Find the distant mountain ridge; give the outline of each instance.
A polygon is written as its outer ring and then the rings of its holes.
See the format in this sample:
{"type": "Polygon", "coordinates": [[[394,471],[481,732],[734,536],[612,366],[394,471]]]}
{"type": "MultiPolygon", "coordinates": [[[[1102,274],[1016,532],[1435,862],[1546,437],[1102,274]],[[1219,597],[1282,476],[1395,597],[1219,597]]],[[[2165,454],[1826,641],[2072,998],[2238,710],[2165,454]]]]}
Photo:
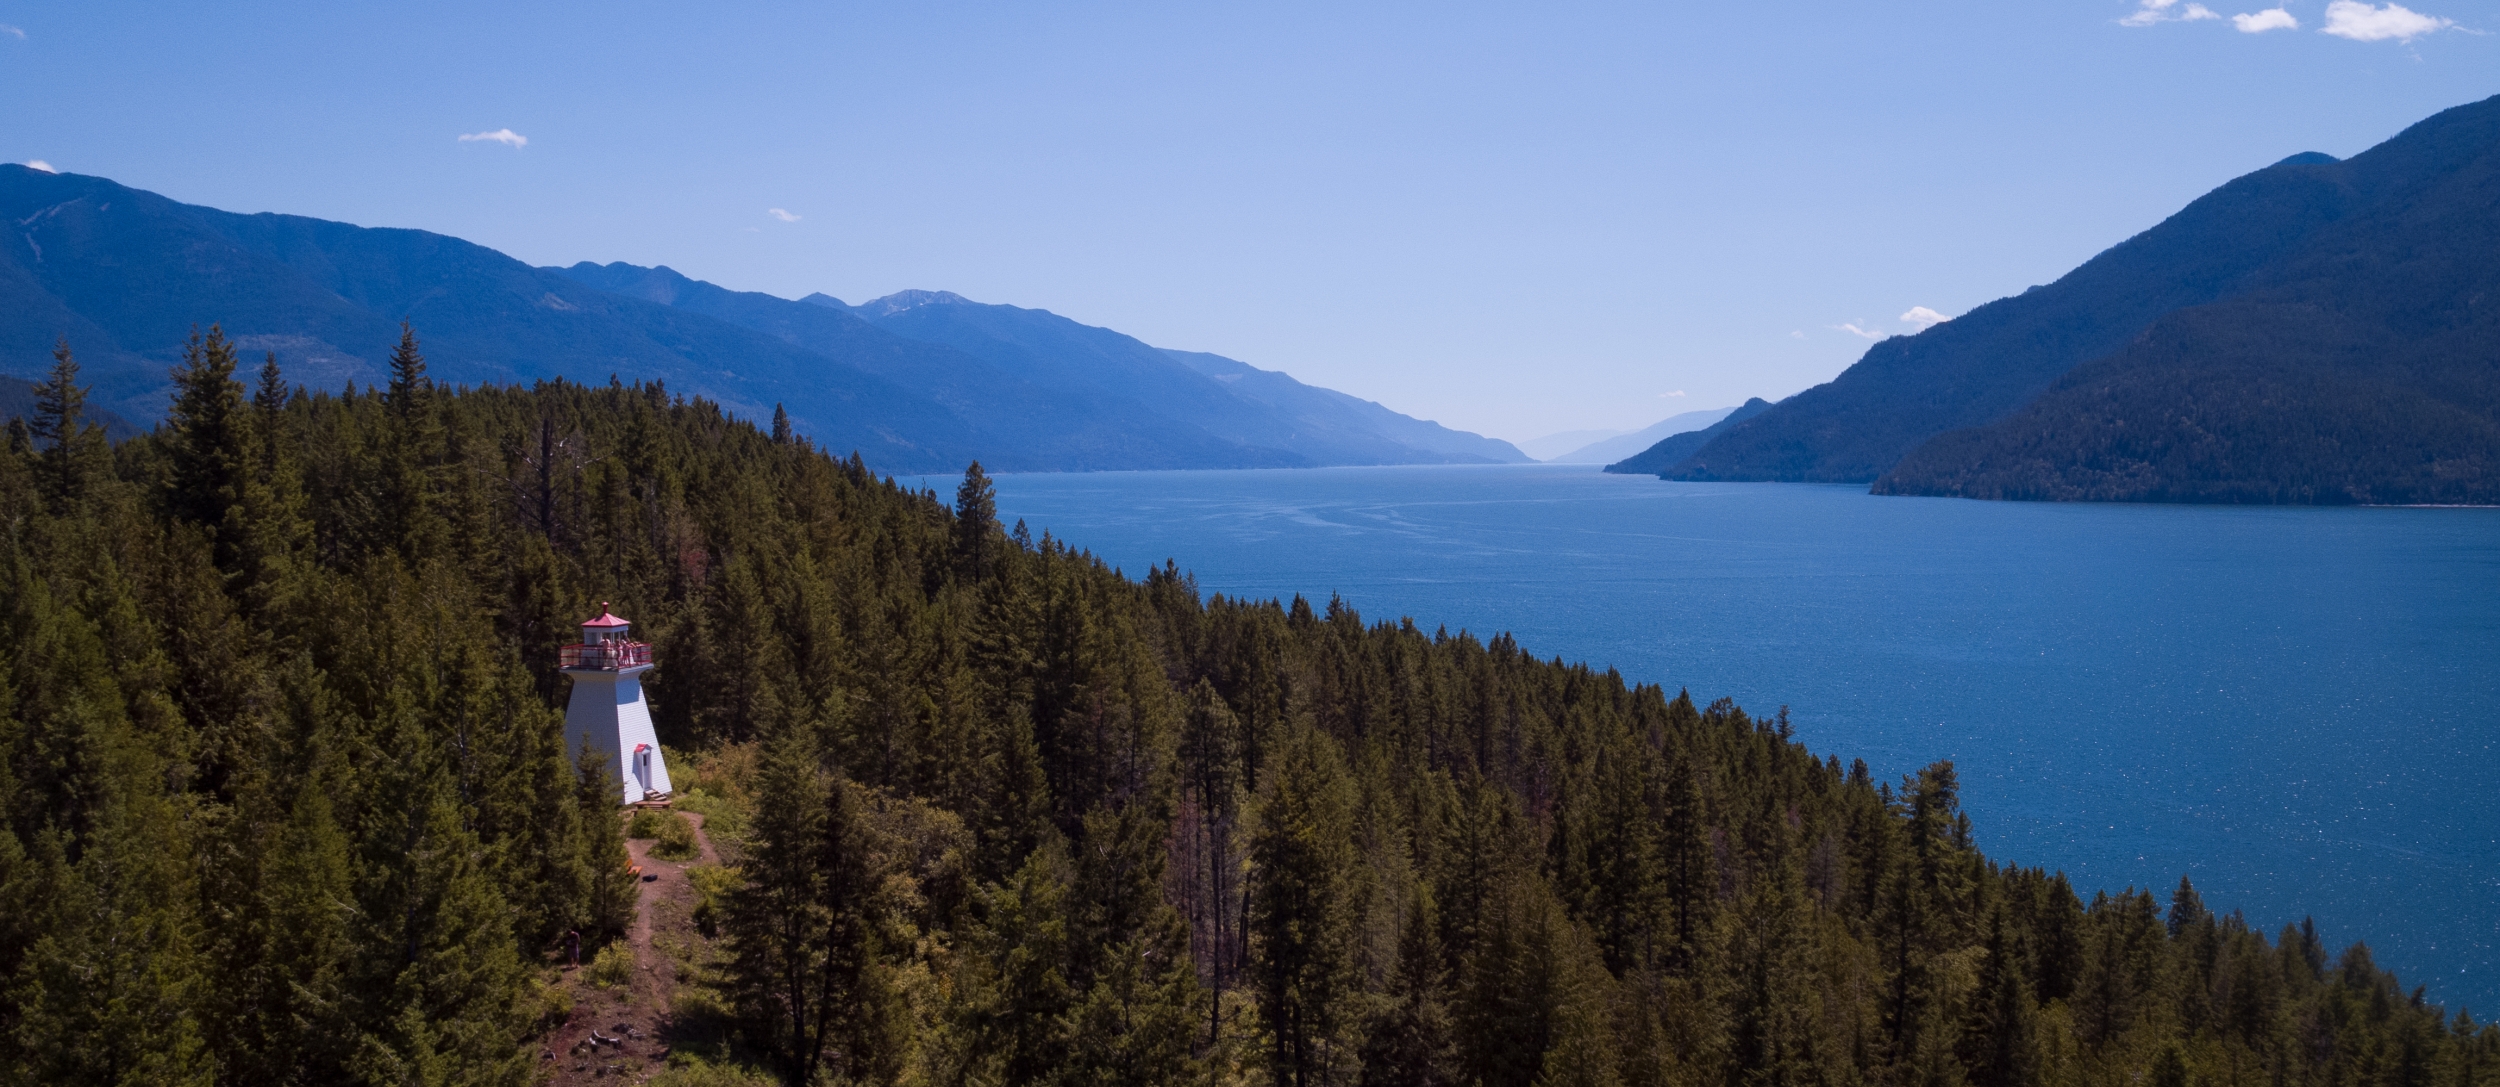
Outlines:
{"type": "Polygon", "coordinates": [[[1223,439],[1255,447],[1290,448],[1319,464],[1514,463],[1530,459],[1509,444],[1398,414],[1376,403],[1300,383],[1284,373],[1262,370],[1220,355],[1157,348],[1110,329],[1086,325],[1044,310],[980,303],[951,292],[912,289],[851,306],[820,292],[801,300],[825,308],[842,308],[902,337],[947,346],[1039,384],[1104,397],[1132,397],[1154,404],[1160,411],[1223,439]]]}
{"type": "Polygon", "coordinates": [[[1993,302],[1916,335],[1879,342],[1842,375],[1729,429],[1663,472],[1675,479],[1869,482],[1877,492],[2001,498],[2242,502],[2500,502],[2500,260],[2500,96],[2441,112],[2347,161],[2316,153],[2299,154],[2230,182],[2048,285],[1993,302]]]}
{"type": "MultiPolygon", "coordinates": [[[[192,327],[219,323],[249,354],[274,353],[292,381],[323,389],[378,382],[402,317],[417,328],[436,379],[451,383],[638,380],[713,399],[734,413],[762,418],[782,403],[804,432],[835,451],[859,450],[880,471],[951,471],[976,458],[999,471],[1301,466],[1324,464],[1524,461],[1510,446],[1387,412],[1315,420],[1255,397],[1238,396],[1188,364],[1108,330],[1089,330],[1095,345],[1125,341],[1118,351],[1068,357],[1034,345],[1017,357],[914,337],[894,322],[930,302],[975,306],[947,292],[905,292],[870,312],[721,288],[662,269],[621,265],[536,268],[456,237],[271,214],[242,215],[185,204],[101,179],[0,164],[0,212],[13,228],[0,234],[0,374],[40,379],[56,339],[68,337],[96,391],[91,404],[137,421],[161,415],[168,373],[192,327]],[[1128,370],[1088,376],[1079,371],[1096,362],[1128,370]]],[[[1321,399],[1337,395],[1272,375],[1321,399]]]]}
{"type": "Polygon", "coordinates": [[[1700,431],[1715,425],[1737,409],[1730,407],[1683,412],[1636,431],[1602,438],[1575,449],[1547,459],[1548,463],[1571,464],[1609,464],[1643,452],[1668,437],[1700,431]]]}
{"type": "Polygon", "coordinates": [[[1712,441],[1774,406],[1757,396],[1728,412],[1717,422],[1706,428],[1674,434],[1660,440],[1648,448],[1617,462],[1606,465],[1602,471],[1614,474],[1659,474],[1679,465],[1712,441]]]}

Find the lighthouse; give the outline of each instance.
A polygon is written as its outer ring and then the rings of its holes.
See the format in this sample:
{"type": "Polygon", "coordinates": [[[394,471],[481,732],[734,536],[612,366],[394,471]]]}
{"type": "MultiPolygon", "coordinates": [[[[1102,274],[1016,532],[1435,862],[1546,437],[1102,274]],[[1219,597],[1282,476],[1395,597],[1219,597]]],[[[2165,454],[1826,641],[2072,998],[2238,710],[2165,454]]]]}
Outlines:
{"type": "Polygon", "coordinates": [[[615,775],[621,805],[667,796],[672,791],[640,680],[652,666],[650,645],[630,639],[630,622],[614,615],[604,601],[600,615],[583,623],[581,641],[561,649],[560,667],[573,683],[565,720],[570,749],[577,757],[586,751],[601,755],[609,772],[615,775]]]}

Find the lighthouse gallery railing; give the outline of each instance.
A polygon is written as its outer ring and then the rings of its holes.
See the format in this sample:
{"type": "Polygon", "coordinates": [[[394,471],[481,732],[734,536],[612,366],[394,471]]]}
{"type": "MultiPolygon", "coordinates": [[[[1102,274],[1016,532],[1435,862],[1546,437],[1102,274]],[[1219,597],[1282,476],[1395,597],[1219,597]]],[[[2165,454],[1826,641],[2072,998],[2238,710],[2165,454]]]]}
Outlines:
{"type": "Polygon", "coordinates": [[[651,646],[646,643],[625,641],[566,645],[560,649],[560,669],[616,670],[652,664],[651,646]]]}

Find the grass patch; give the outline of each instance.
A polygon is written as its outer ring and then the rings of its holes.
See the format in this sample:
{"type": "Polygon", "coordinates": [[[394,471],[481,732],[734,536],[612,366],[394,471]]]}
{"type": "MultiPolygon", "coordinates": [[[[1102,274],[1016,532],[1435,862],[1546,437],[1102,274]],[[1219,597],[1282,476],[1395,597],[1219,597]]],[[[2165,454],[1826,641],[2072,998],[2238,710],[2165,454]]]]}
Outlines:
{"type": "Polygon", "coordinates": [[[719,924],[724,914],[728,892],[738,884],[740,877],[739,870],[719,865],[698,865],[685,869],[685,876],[696,893],[697,899],[691,918],[698,931],[708,938],[717,936],[719,924]]]}
{"type": "Polygon", "coordinates": [[[625,835],[628,839],[649,840],[657,838],[665,821],[664,816],[671,814],[659,809],[636,809],[628,821],[625,830],[625,835]]]}
{"type": "Polygon", "coordinates": [[[664,860],[678,861],[694,859],[702,854],[693,823],[682,815],[671,811],[658,813],[662,816],[651,855],[664,860]]]}
{"type": "Polygon", "coordinates": [[[694,787],[678,794],[672,800],[673,808],[705,816],[705,831],[717,848],[735,840],[743,834],[748,819],[745,806],[733,797],[694,787]]]}
{"type": "Polygon", "coordinates": [[[742,1066],[711,1063],[695,1056],[672,1053],[667,1068],[643,1083],[651,1087],[777,1087],[779,1080],[742,1066]]]}
{"type": "Polygon", "coordinates": [[[610,943],[599,950],[588,970],[588,981],[592,986],[604,989],[629,984],[634,966],[633,952],[622,940],[610,943]]]}
{"type": "Polygon", "coordinates": [[[572,990],[561,983],[561,975],[551,970],[541,974],[533,983],[531,1004],[533,1005],[534,1033],[546,1034],[570,1019],[575,1006],[572,990]]]}

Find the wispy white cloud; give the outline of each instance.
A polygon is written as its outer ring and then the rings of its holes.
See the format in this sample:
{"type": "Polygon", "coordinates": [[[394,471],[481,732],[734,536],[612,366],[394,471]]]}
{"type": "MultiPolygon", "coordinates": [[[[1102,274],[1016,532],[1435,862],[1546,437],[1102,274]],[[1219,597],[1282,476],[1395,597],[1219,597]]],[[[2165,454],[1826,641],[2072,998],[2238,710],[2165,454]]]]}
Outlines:
{"type": "Polygon", "coordinates": [[[1806,338],[1805,333],[1801,330],[1791,330],[1790,337],[1794,339],[1802,340],[1806,338]]]}
{"type": "Polygon", "coordinates": [[[1902,314],[1898,320],[1913,326],[1921,331],[1952,319],[1950,317],[1925,306],[1913,306],[1910,310],[1902,314]]]}
{"type": "Polygon", "coordinates": [[[2298,29],[2299,21],[2283,7],[2278,7],[2253,13],[2234,14],[2230,18],[2235,28],[2242,33],[2257,34],[2280,29],[2298,29]]]}
{"type": "Polygon", "coordinates": [[[2118,21],[2121,26],[2138,27],[2151,26],[2162,22],[2211,20],[2222,18],[2219,14],[2200,3],[2177,0],[2140,0],[2138,9],[2118,21]]]}
{"type": "Polygon", "coordinates": [[[776,207],[767,209],[766,214],[780,221],[787,223],[800,221],[802,216],[790,212],[784,209],[776,207]]]}
{"type": "Polygon", "coordinates": [[[1882,332],[1867,329],[1854,322],[1845,322],[1839,325],[1833,326],[1836,330],[1844,331],[1871,340],[1880,340],[1886,338],[1887,334],[1882,332]]]}
{"type": "Polygon", "coordinates": [[[2322,33],[2362,42],[2392,40],[2403,42],[2456,25],[2453,20],[2419,13],[2392,2],[2379,7],[2357,0],[2334,0],[2327,7],[2322,33]]]}
{"type": "Polygon", "coordinates": [[[59,173],[54,167],[43,159],[27,160],[24,166],[48,173],[59,173]]]}
{"type": "Polygon", "coordinates": [[[528,138],[506,127],[489,132],[463,134],[458,137],[460,142],[494,142],[517,148],[526,147],[528,138]]]}
{"type": "Polygon", "coordinates": [[[1658,394],[1660,398],[1679,398],[1684,397],[1688,394],[1683,389],[1658,394]]]}
{"type": "Polygon", "coordinates": [[[25,40],[28,36],[23,29],[13,25],[0,24],[0,34],[12,36],[20,40],[25,40]]]}

